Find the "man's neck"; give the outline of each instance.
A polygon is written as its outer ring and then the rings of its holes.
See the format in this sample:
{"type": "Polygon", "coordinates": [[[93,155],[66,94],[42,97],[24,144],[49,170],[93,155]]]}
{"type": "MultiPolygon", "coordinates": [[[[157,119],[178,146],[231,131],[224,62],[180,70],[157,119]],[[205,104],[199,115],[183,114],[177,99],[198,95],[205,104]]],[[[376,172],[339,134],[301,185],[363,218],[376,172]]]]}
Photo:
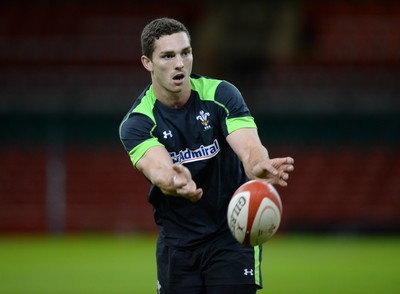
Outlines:
{"type": "Polygon", "coordinates": [[[159,102],[168,107],[176,109],[183,107],[187,102],[190,98],[191,90],[190,88],[186,90],[174,93],[175,92],[161,91],[155,87],[154,88],[154,92],[155,96],[159,102]]]}

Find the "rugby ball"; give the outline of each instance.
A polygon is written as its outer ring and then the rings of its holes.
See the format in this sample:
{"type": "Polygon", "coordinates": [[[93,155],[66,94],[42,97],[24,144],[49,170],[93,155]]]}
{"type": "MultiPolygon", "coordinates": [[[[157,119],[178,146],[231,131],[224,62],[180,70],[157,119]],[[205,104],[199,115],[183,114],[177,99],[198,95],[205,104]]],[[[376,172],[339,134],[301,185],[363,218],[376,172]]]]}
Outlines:
{"type": "Polygon", "coordinates": [[[227,215],[227,219],[229,227],[233,235],[239,243],[249,246],[254,246],[262,244],[266,242],[275,234],[279,227],[281,221],[282,211],[282,204],[281,199],[276,189],[271,184],[258,180],[251,180],[240,186],[234,193],[229,203],[227,215]]]}

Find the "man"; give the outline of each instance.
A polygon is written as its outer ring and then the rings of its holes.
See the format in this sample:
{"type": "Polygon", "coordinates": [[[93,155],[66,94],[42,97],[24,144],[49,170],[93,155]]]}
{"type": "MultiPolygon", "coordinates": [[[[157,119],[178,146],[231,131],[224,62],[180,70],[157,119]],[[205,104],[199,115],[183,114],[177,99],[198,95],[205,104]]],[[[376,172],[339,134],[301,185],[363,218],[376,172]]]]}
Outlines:
{"type": "Polygon", "coordinates": [[[159,229],[156,254],[159,293],[185,294],[196,293],[255,293],[262,285],[260,268],[261,256],[261,247],[245,247],[234,239],[227,225],[227,209],[231,196],[238,187],[250,179],[260,178],[270,183],[286,186],[289,174],[294,168],[294,160],[290,157],[270,159],[266,148],[261,144],[255,123],[238,89],[227,82],[191,74],[193,58],[189,32],[183,24],[169,17],[152,20],[143,30],[141,40],[143,53],[141,60],[144,67],[151,74],[151,84],[143,91],[121,123],[120,130],[121,140],[135,168],[142,172],[152,185],[148,198],[153,207],[155,221],[159,229]]]}

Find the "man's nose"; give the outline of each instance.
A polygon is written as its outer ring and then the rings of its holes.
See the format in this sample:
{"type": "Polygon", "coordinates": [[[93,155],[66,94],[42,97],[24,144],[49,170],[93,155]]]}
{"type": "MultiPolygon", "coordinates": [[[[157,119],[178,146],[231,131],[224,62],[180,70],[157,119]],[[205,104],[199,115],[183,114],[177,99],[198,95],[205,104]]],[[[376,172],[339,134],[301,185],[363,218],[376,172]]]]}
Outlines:
{"type": "Polygon", "coordinates": [[[175,68],[183,68],[184,66],[183,58],[179,55],[177,55],[176,58],[175,68]]]}

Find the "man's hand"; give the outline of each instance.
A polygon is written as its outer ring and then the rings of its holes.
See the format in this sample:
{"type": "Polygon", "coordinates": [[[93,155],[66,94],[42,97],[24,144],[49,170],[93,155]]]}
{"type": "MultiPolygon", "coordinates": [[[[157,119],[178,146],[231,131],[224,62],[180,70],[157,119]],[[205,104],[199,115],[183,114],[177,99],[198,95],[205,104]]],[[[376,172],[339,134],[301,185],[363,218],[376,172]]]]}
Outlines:
{"type": "Polygon", "coordinates": [[[197,188],[196,184],[192,179],[190,171],[184,166],[179,164],[175,164],[172,168],[177,173],[173,177],[173,185],[176,191],[177,195],[185,198],[193,202],[197,201],[202,198],[203,191],[201,188],[197,188]]]}
{"type": "Polygon", "coordinates": [[[193,202],[198,201],[202,196],[203,190],[197,187],[196,183],[193,180],[189,169],[182,165],[178,164],[173,164],[170,156],[167,150],[161,146],[154,146],[149,149],[136,164],[137,169],[142,172],[151,183],[159,188],[163,194],[178,197],[183,197],[193,202]]]}
{"type": "Polygon", "coordinates": [[[257,164],[253,167],[252,173],[257,177],[255,178],[263,179],[272,184],[278,184],[281,186],[287,186],[287,181],[289,178],[289,172],[292,172],[294,169],[294,159],[290,157],[285,157],[283,158],[275,158],[267,160],[262,161],[257,164]]]}

